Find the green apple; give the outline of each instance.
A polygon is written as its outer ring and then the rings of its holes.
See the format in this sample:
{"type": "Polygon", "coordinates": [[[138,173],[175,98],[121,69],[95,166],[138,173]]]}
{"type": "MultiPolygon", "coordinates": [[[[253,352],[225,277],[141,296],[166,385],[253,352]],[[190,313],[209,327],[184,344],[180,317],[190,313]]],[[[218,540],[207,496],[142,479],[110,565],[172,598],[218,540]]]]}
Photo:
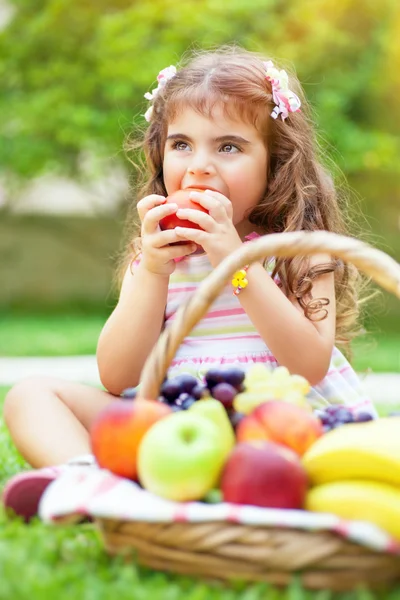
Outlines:
{"type": "Polygon", "coordinates": [[[205,417],[211,420],[218,427],[223,444],[225,448],[225,458],[229,455],[235,444],[235,434],[226,411],[224,407],[220,401],[213,398],[196,401],[190,408],[189,411],[205,417]]]}
{"type": "Polygon", "coordinates": [[[207,418],[187,411],[181,411],[168,416],[153,425],[145,434],[139,447],[138,458],[138,472],[139,480],[145,489],[166,499],[183,502],[202,499],[211,489],[217,486],[226,458],[226,453],[224,444],[217,426],[207,418]]]}

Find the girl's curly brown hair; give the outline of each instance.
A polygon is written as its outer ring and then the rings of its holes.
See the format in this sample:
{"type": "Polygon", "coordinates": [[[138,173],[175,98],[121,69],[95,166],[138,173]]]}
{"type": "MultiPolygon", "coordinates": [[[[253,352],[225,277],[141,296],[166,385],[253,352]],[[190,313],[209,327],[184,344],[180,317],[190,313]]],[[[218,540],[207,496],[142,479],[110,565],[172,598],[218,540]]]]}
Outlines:
{"type": "MultiPolygon", "coordinates": [[[[274,105],[271,86],[265,76],[264,62],[269,59],[235,46],[226,46],[216,50],[194,53],[160,91],[154,100],[151,121],[140,140],[135,134],[125,143],[128,153],[134,152],[131,161],[139,171],[136,199],[153,193],[167,195],[163,179],[163,156],[168,124],[180,110],[188,106],[210,117],[214,107],[222,104],[227,115],[253,124],[264,137],[269,156],[267,187],[263,197],[248,216],[249,221],[267,233],[303,230],[324,230],[347,234],[347,227],[331,175],[322,163],[310,111],[299,82],[293,74],[289,74],[289,87],[301,98],[301,112],[290,113],[286,120],[270,118],[274,105]]],[[[281,258],[276,261],[274,273],[278,274],[285,292],[296,296],[307,317],[312,320],[325,319],[327,312],[325,308],[329,301],[323,298],[312,298],[313,279],[321,274],[334,271],[337,309],[336,326],[336,344],[349,351],[349,341],[357,334],[359,311],[358,294],[361,278],[356,268],[335,258],[325,264],[309,268],[309,257],[300,256],[290,259],[281,258]]],[[[133,202],[128,220],[131,225],[128,229],[129,242],[122,258],[120,274],[125,271],[134,254],[140,250],[140,228],[136,213],[136,202],[133,202]]]]}

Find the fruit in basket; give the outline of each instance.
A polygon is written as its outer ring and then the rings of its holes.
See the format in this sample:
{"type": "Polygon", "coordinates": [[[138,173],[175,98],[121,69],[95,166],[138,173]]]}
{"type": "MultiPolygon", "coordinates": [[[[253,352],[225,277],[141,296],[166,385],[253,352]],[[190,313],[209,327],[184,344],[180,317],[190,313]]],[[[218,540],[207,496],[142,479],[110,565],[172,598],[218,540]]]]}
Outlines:
{"type": "Polygon", "coordinates": [[[244,443],[237,444],[226,462],[221,479],[221,488],[224,501],[233,503],[275,508],[285,508],[298,509],[303,507],[307,486],[307,477],[298,456],[291,450],[281,445],[265,441],[258,442],[244,443]]]}
{"type": "Polygon", "coordinates": [[[239,425],[242,420],[247,416],[242,413],[237,412],[233,409],[234,410],[227,411],[228,417],[233,428],[236,434],[239,425]]]}
{"type": "Polygon", "coordinates": [[[390,418],[383,418],[362,423],[351,423],[328,432],[316,441],[304,455],[302,461],[312,483],[319,484],[335,481],[360,479],[381,481],[400,486],[400,417],[394,417],[390,418]]]}
{"type": "Polygon", "coordinates": [[[227,413],[222,404],[217,400],[213,398],[198,401],[189,408],[191,413],[200,415],[211,420],[218,428],[221,441],[224,445],[226,458],[236,443],[235,434],[227,413]]]}
{"type": "Polygon", "coordinates": [[[236,433],[238,442],[246,442],[256,440],[272,441],[288,447],[295,451],[301,457],[306,451],[323,433],[323,429],[319,419],[306,409],[286,402],[272,400],[256,407],[251,414],[243,418],[237,428],[236,433]]]}
{"type": "Polygon", "coordinates": [[[238,392],[235,387],[228,383],[222,382],[215,385],[211,390],[211,394],[214,398],[220,402],[227,411],[233,409],[233,403],[234,399],[238,392]]]}
{"type": "Polygon", "coordinates": [[[344,519],[368,521],[375,524],[385,530],[400,541],[400,489],[388,484],[379,482],[359,480],[360,481],[339,481],[320,485],[309,490],[306,497],[305,508],[310,511],[332,513],[344,519]]]}
{"type": "Polygon", "coordinates": [[[139,444],[147,431],[154,423],[172,413],[171,408],[164,404],[156,401],[137,398],[129,403],[118,400],[114,402],[101,411],[90,430],[90,438],[92,450],[97,462],[101,468],[108,469],[117,475],[131,479],[137,479],[137,456],[139,444]]]}
{"type": "MultiPolygon", "coordinates": [[[[166,197],[166,203],[176,203],[180,209],[188,209],[188,208],[201,211],[208,214],[209,211],[196,202],[192,201],[189,196],[191,192],[196,191],[200,192],[205,190],[201,190],[193,188],[182,190],[178,190],[166,197]]],[[[159,225],[162,230],[173,229],[178,226],[196,229],[202,229],[198,224],[186,219],[179,219],[175,213],[161,218],[159,225]]]]}
{"type": "Polygon", "coordinates": [[[145,435],[140,445],[138,455],[138,467],[139,481],[147,490],[167,499],[182,502],[201,499],[212,489],[216,487],[226,458],[226,448],[219,429],[210,419],[189,410],[174,413],[154,425],[145,435]]]}
{"type": "Polygon", "coordinates": [[[207,395],[206,387],[200,383],[200,381],[193,376],[187,373],[183,373],[170,379],[166,379],[161,386],[160,395],[160,399],[170,405],[175,410],[186,410],[197,400],[207,395]]]}
{"type": "Polygon", "coordinates": [[[291,375],[286,367],[279,367],[271,369],[262,364],[257,364],[250,368],[246,375],[244,383],[244,391],[238,394],[233,401],[233,405],[236,411],[248,414],[252,412],[258,405],[271,400],[280,400],[301,406],[311,411],[311,409],[307,401],[306,396],[310,389],[310,385],[306,379],[298,375],[291,375]]]}
{"type": "Polygon", "coordinates": [[[205,376],[206,385],[211,392],[215,386],[221,383],[225,383],[231,385],[238,392],[243,391],[243,384],[245,377],[245,373],[241,368],[229,366],[226,365],[209,369],[205,376]]]}
{"type": "Polygon", "coordinates": [[[316,410],[314,414],[319,418],[323,426],[324,433],[346,424],[373,420],[374,418],[370,413],[364,412],[360,412],[354,415],[352,411],[345,405],[332,405],[322,409],[316,410]]]}

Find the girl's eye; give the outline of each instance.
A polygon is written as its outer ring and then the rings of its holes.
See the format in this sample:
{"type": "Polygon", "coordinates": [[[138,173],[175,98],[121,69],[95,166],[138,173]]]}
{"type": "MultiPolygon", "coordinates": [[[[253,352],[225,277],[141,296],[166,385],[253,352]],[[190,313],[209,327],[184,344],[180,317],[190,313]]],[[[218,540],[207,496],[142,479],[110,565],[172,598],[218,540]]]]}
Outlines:
{"type": "Polygon", "coordinates": [[[177,150],[185,150],[188,148],[188,144],[186,142],[180,141],[175,141],[174,143],[173,141],[172,149],[177,150]]]}
{"type": "Polygon", "coordinates": [[[232,144],[225,144],[221,149],[222,153],[235,153],[240,152],[240,149],[236,146],[232,144]]]}

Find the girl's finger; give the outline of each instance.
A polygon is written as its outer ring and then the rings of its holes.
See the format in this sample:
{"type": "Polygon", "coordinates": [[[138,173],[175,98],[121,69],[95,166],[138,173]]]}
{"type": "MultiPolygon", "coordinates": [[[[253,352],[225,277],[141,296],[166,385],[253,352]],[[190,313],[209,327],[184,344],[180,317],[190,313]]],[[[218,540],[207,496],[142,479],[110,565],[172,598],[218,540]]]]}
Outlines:
{"type": "Polygon", "coordinates": [[[151,208],[144,216],[142,223],[142,234],[149,234],[153,233],[158,229],[159,223],[161,219],[176,212],[178,208],[177,204],[170,203],[164,204],[151,208]]]}
{"type": "Polygon", "coordinates": [[[208,233],[202,230],[194,229],[183,227],[176,227],[175,230],[180,239],[182,239],[194,242],[199,245],[202,245],[201,241],[204,240],[204,236],[208,235],[208,233]]]}
{"type": "Polygon", "coordinates": [[[219,223],[225,221],[227,217],[231,219],[232,217],[232,209],[230,201],[221,194],[214,192],[212,194],[218,194],[218,198],[210,193],[206,192],[205,193],[191,192],[190,197],[192,200],[198,202],[202,206],[207,209],[212,218],[219,223]],[[219,199],[223,197],[223,200],[219,199]]]}
{"type": "Polygon", "coordinates": [[[137,204],[137,209],[140,220],[143,221],[146,214],[149,210],[166,202],[166,198],[160,195],[154,194],[147,196],[140,200],[137,204]]]}
{"type": "Polygon", "coordinates": [[[175,227],[174,229],[165,230],[156,232],[152,236],[152,246],[155,248],[161,248],[177,242],[182,242],[182,238],[177,235],[175,227]]]}
{"type": "Polygon", "coordinates": [[[178,218],[188,220],[194,223],[199,225],[202,229],[208,232],[211,232],[215,230],[215,219],[211,215],[195,209],[178,209],[176,214],[178,218]]]}
{"type": "Polygon", "coordinates": [[[206,189],[205,194],[215,198],[218,200],[224,205],[226,209],[230,208],[232,205],[231,201],[224,195],[222,193],[214,191],[215,190],[207,190],[206,189]]]}
{"type": "Polygon", "coordinates": [[[197,247],[196,243],[185,243],[174,246],[170,246],[161,250],[161,252],[165,253],[167,260],[169,260],[189,255],[196,251],[197,247]]]}

